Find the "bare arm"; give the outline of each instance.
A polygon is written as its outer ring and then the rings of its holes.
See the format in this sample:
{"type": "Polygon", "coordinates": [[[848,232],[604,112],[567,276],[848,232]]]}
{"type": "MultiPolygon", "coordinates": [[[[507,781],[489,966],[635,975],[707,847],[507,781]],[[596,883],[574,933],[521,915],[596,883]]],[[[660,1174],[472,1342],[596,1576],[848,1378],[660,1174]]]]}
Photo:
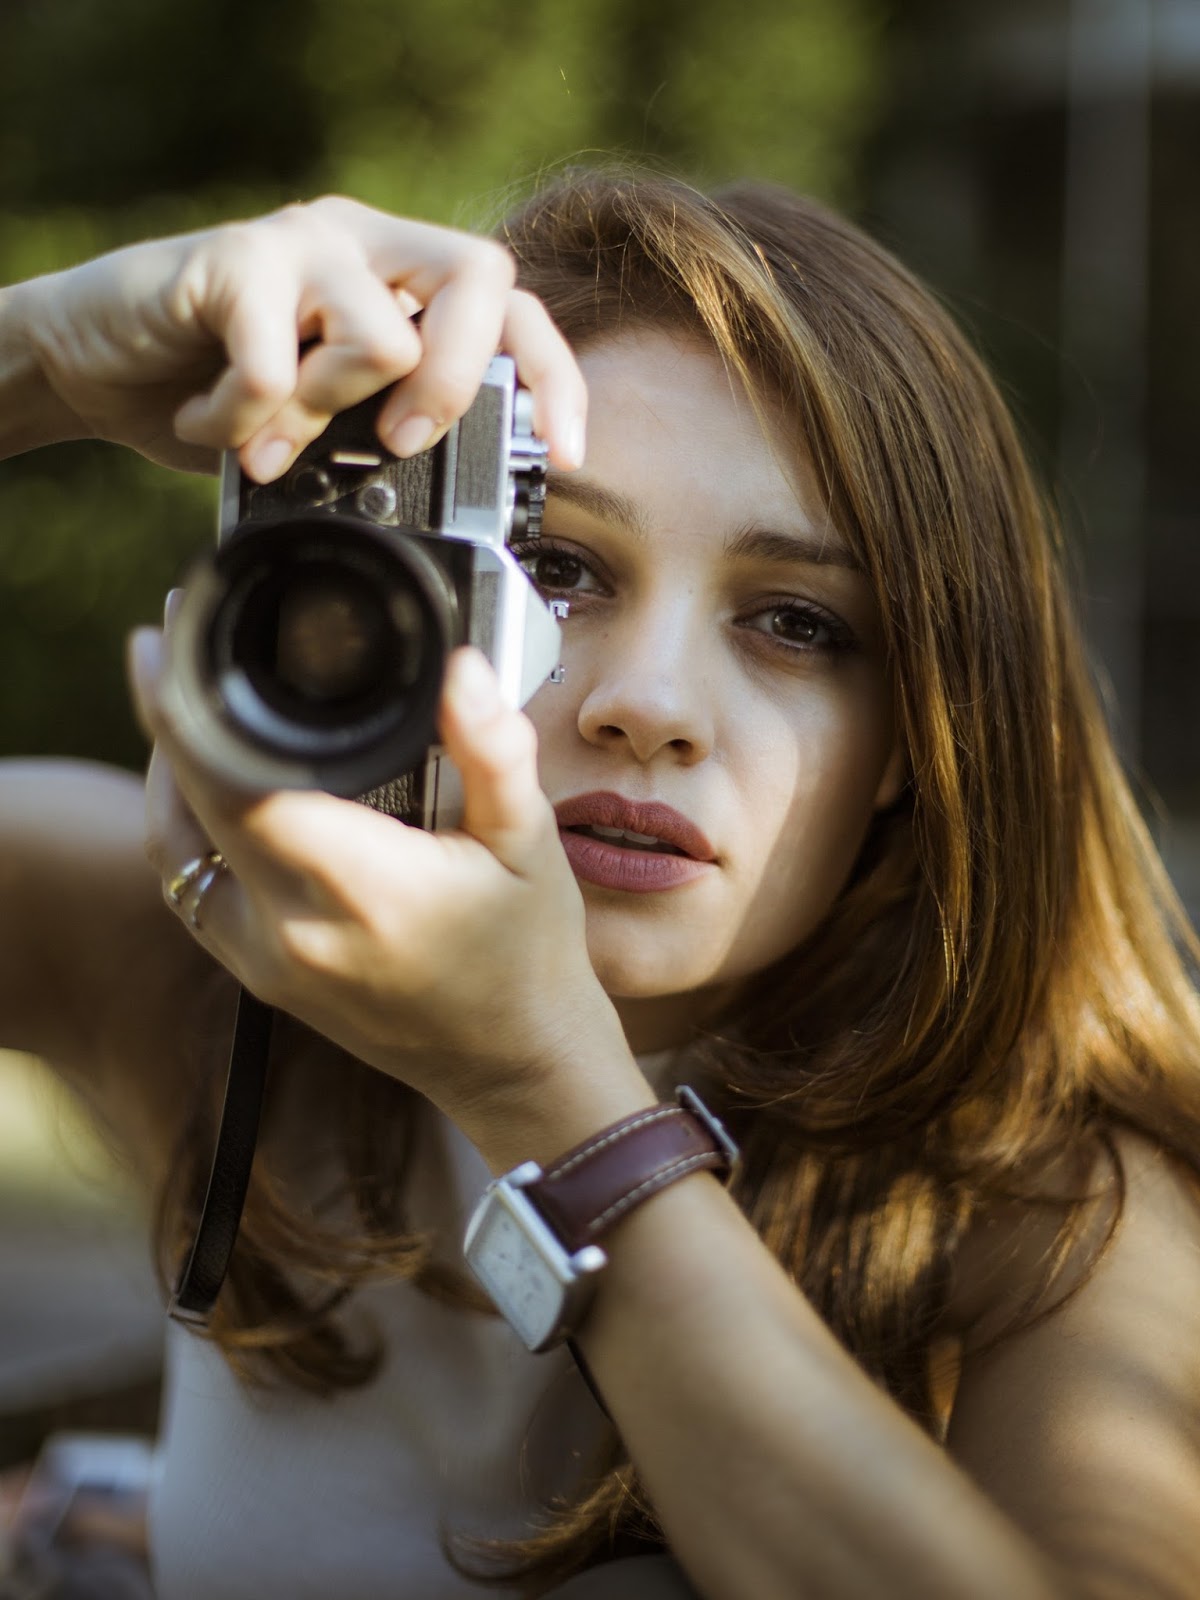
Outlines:
{"type": "Polygon", "coordinates": [[[706,1600],[875,1600],[1059,1600],[1075,1592],[1057,1583],[1042,1551],[868,1380],[785,1276],[713,1180],[699,1176],[675,1186],[623,1223],[610,1248],[610,1274],[579,1340],[682,1564],[706,1600]]]}
{"type": "Polygon", "coordinates": [[[213,470],[219,449],[236,448],[245,471],[264,481],[278,477],[338,411],[395,384],[378,418],[380,435],[399,456],[415,455],[466,410],[497,347],[509,351],[534,398],[535,422],[559,467],[576,467],[582,457],[586,390],[565,344],[539,302],[513,288],[514,266],[504,249],[490,241],[392,216],[336,196],[199,233],[131,246],[75,268],[0,291],[0,457],[69,438],[99,438],[131,446],[154,461],[190,470],[213,470]],[[424,311],[419,333],[411,316],[424,311]]]}
{"type": "Polygon", "coordinates": [[[1125,1216],[1111,1247],[1079,1291],[1053,1315],[964,1366],[948,1436],[950,1449],[1003,1510],[1072,1576],[1068,1593],[1107,1600],[1186,1600],[1200,1592],[1200,1224],[1200,1194],[1162,1153],[1129,1136],[1120,1143],[1129,1188],[1125,1216]]]}
{"type": "Polygon", "coordinates": [[[612,1240],[610,1274],[580,1341],[677,1553],[700,1592],[711,1600],[881,1597],[920,1600],[1189,1600],[1200,1588],[1200,1210],[1164,1161],[1143,1152],[1135,1169],[1128,1214],[1114,1247],[1081,1292],[1048,1320],[965,1368],[946,1454],[914,1427],[847,1357],[708,1175],[689,1178],[626,1220],[612,1240]]]}
{"type": "Polygon", "coordinates": [[[26,328],[24,309],[21,304],[22,290],[18,287],[0,290],[0,460],[40,446],[85,436],[87,431],[51,387],[37,362],[26,328]]]}
{"type": "Polygon", "coordinates": [[[163,905],[160,883],[145,856],[142,782],[130,774],[87,763],[63,761],[9,761],[0,764],[0,1044],[43,1056],[110,1120],[133,1132],[178,1092],[179,1037],[195,1020],[191,1011],[216,970],[163,905]]]}

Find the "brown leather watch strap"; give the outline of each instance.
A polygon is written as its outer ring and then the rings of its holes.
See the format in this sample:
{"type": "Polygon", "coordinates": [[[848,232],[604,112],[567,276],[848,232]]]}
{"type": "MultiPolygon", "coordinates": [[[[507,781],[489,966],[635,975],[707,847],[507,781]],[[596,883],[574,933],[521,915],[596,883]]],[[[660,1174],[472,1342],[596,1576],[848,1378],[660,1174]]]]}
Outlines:
{"type": "Polygon", "coordinates": [[[678,1105],[665,1104],[640,1111],[609,1127],[555,1161],[524,1191],[570,1253],[595,1242],[614,1224],[659,1190],[697,1170],[711,1170],[728,1178],[737,1160],[736,1148],[720,1124],[706,1109],[692,1091],[683,1085],[678,1105]]]}

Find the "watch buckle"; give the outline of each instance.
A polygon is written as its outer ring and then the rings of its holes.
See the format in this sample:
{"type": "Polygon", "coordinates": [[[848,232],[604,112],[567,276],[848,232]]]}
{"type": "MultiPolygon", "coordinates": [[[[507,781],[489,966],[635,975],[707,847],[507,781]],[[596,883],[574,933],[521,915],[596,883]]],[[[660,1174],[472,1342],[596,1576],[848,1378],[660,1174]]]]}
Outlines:
{"type": "Polygon", "coordinates": [[[731,1183],[740,1166],[741,1157],[739,1148],[722,1123],[707,1107],[696,1092],[688,1084],[679,1084],[676,1089],[676,1099],[679,1104],[697,1118],[713,1138],[728,1162],[728,1171],[724,1180],[726,1187],[731,1183]]]}

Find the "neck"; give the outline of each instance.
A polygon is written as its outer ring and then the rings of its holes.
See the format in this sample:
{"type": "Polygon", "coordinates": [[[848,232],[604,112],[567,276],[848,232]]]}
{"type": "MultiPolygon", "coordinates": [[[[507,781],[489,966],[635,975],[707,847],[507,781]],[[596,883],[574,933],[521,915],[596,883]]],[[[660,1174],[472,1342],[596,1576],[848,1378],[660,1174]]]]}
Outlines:
{"type": "Polygon", "coordinates": [[[631,1049],[636,1056],[684,1046],[694,1038],[698,1029],[717,1020],[728,1007],[734,991],[729,985],[716,990],[700,990],[666,996],[648,997],[610,996],[631,1049]]]}

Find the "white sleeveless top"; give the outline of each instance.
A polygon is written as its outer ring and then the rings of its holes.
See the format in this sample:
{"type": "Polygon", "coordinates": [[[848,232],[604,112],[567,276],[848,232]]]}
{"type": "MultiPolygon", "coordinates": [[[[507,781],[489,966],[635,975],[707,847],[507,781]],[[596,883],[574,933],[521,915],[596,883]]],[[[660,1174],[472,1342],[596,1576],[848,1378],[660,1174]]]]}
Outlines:
{"type": "MultiPolygon", "coordinates": [[[[565,1348],[531,1356],[503,1320],[446,1307],[404,1283],[364,1288],[355,1299],[375,1316],[388,1350],[383,1368],[369,1386],[322,1399],[293,1388],[265,1391],[241,1385],[215,1347],[178,1325],[170,1326],[158,1473],[148,1508],[151,1563],[159,1600],[258,1600],[265,1593],[297,1600],[475,1600],[484,1591],[449,1565],[439,1544],[443,1533],[517,1537],[529,1531],[537,1508],[587,1470],[608,1426],[565,1348]]],[[[490,1176],[480,1156],[451,1123],[431,1111],[420,1125],[413,1155],[415,1197],[436,1196],[441,1236],[460,1242],[466,1217],[490,1176]]],[[[428,1228],[434,1216],[413,1215],[413,1225],[428,1228]]]]}

